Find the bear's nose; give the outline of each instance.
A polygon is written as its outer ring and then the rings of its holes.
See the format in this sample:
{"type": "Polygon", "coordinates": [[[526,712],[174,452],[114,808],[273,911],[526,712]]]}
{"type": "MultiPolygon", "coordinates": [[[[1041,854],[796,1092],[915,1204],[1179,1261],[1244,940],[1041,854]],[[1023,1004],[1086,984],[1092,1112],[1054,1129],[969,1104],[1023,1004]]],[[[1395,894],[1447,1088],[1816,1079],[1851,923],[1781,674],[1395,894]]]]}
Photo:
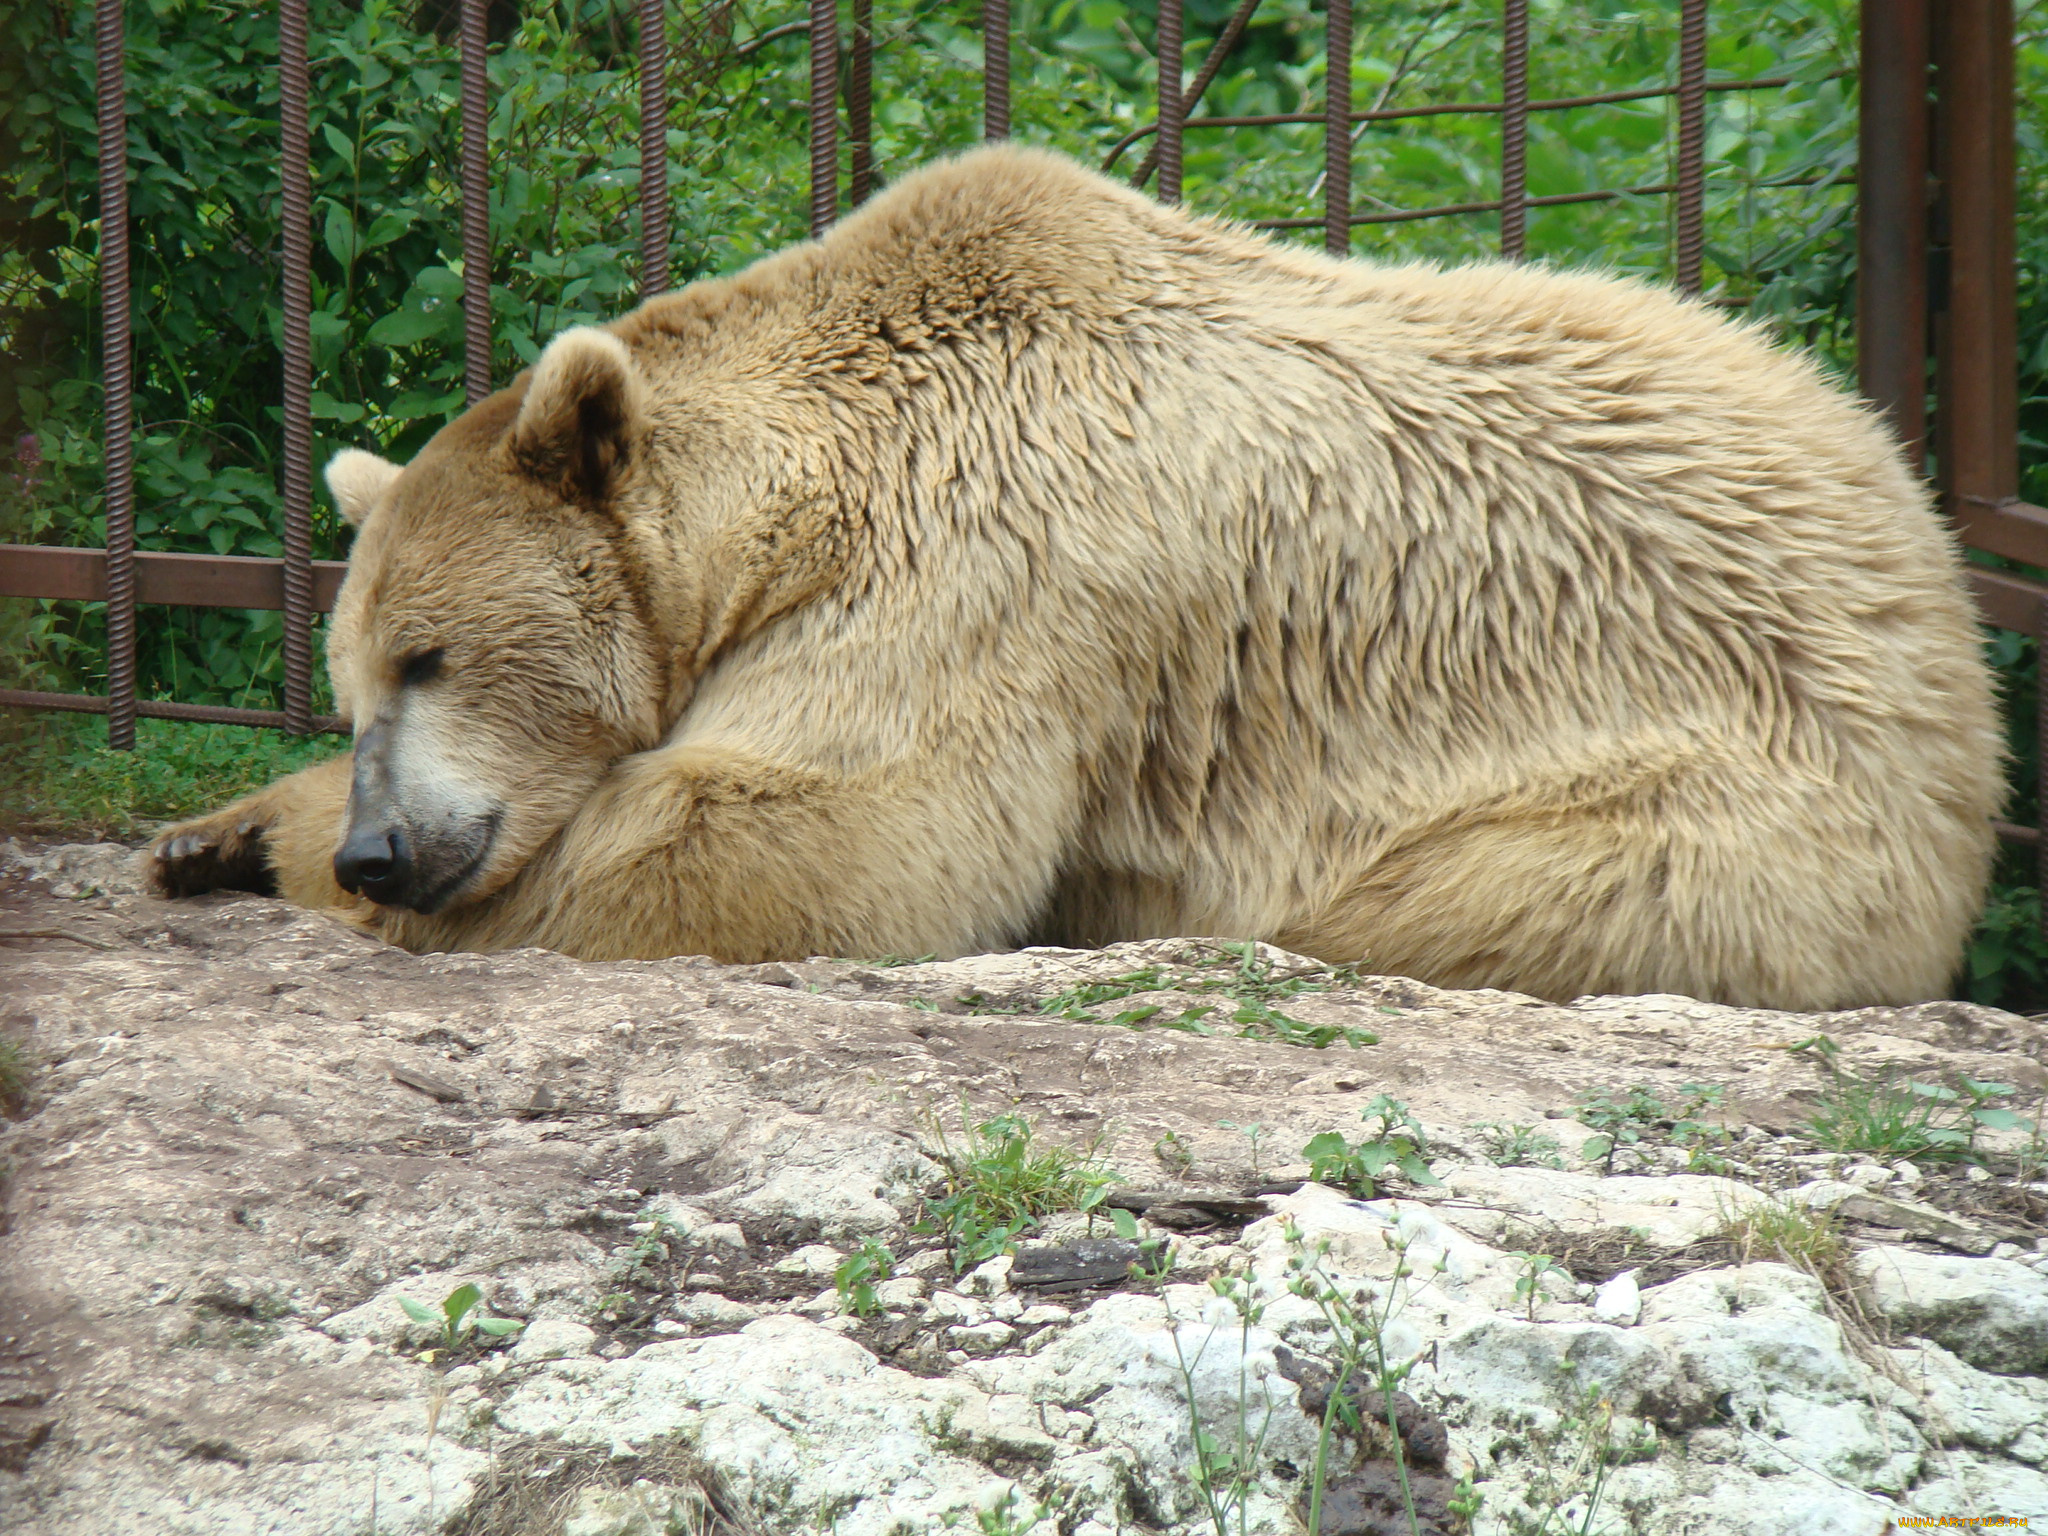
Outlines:
{"type": "Polygon", "coordinates": [[[343,888],[382,905],[395,905],[408,887],[414,869],[401,828],[352,828],[333,861],[336,880],[343,888]]]}

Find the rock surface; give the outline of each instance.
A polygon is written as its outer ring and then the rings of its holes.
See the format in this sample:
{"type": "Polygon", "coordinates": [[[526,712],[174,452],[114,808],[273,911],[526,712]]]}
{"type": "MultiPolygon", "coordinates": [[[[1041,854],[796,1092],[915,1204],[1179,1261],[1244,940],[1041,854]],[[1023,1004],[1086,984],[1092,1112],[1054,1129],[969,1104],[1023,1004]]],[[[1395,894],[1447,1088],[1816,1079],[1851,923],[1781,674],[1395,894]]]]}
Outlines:
{"type": "Polygon", "coordinates": [[[964,1527],[1082,1536],[1213,1531],[1212,1501],[1249,1532],[1298,1532],[1337,1387],[1367,1426],[1324,1447],[1324,1531],[1408,1530],[1403,1476],[1422,1532],[1510,1533],[1552,1524],[1649,1533],[1881,1532],[1903,1515],[2048,1517],[2048,1185],[2011,1160],[2023,1138],[1991,1136],[1988,1180],[1946,1164],[1827,1153],[1797,1136],[1827,1079],[1795,1042],[1830,1035],[1847,1070],[2003,1081],[2031,1114],[2048,1079],[2048,1026],[1959,1002],[1801,1018],[1661,997],[1543,1001],[1332,973],[1279,951],[1177,941],[912,964],[580,963],[542,952],[412,957],[312,914],[246,896],[165,905],[134,893],[125,849],[5,849],[2,1031],[33,1071],[0,1150],[9,1179],[0,1265],[0,1529],[25,1535],[609,1536],[714,1531],[880,1536],[964,1527]],[[967,1103],[976,1118],[1007,1111],[1121,1174],[1110,1216],[1053,1215],[1009,1258],[959,1272],[919,1222],[967,1103]],[[1390,1180],[1369,1200],[1303,1179],[1310,1136],[1349,1134],[1381,1093],[1414,1111],[1439,1184],[1390,1180]],[[1711,1089],[1711,1136],[1640,1120],[1640,1138],[1587,1158],[1575,1100],[1640,1088],[1674,1106],[1711,1089]],[[1764,1235],[1803,1211],[1848,1244],[1832,1259],[1764,1235]],[[886,1248],[869,1316],[834,1281],[886,1248]],[[1395,1405],[1343,1366],[1347,1348],[1402,1375],[1395,1405]]]}

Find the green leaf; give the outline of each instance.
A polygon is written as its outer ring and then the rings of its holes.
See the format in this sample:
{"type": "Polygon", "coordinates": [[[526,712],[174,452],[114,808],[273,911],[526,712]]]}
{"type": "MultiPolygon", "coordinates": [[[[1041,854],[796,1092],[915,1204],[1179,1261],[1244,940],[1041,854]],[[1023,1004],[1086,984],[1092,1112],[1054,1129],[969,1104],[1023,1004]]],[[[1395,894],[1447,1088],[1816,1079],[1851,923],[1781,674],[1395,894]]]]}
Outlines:
{"type": "Polygon", "coordinates": [[[432,1309],[408,1297],[400,1296],[398,1300],[402,1309],[411,1320],[416,1323],[439,1326],[441,1317],[432,1309]]]}
{"type": "Polygon", "coordinates": [[[336,125],[330,122],[322,124],[322,134],[329,148],[344,162],[353,165],[356,157],[356,147],[354,141],[336,125]]]}
{"type": "Polygon", "coordinates": [[[325,223],[324,238],[326,246],[337,262],[346,267],[352,266],[362,246],[352,215],[345,206],[337,202],[330,202],[325,223]]]}
{"type": "Polygon", "coordinates": [[[480,1303],[481,1293],[478,1287],[472,1283],[465,1283],[449,1294],[443,1304],[443,1312],[451,1324],[459,1324],[463,1317],[480,1303]]]}
{"type": "Polygon", "coordinates": [[[1340,1133],[1326,1132],[1314,1136],[1301,1150],[1300,1156],[1304,1159],[1313,1162],[1342,1159],[1348,1156],[1350,1150],[1349,1145],[1340,1133]]]}
{"type": "Polygon", "coordinates": [[[1580,1153],[1582,1159],[1588,1161],[1604,1158],[1615,1146],[1614,1137],[1607,1135],[1594,1135],[1581,1144],[1580,1153]]]}
{"type": "Polygon", "coordinates": [[[1119,1237],[1126,1241],[1136,1240],[1140,1230],[1137,1221],[1130,1211],[1120,1208],[1113,1208],[1110,1212],[1115,1229],[1119,1237]]]}
{"type": "Polygon", "coordinates": [[[414,345],[440,334],[448,327],[443,314],[400,308],[370,325],[365,338],[372,344],[389,347],[397,347],[414,345]]]}
{"type": "Polygon", "coordinates": [[[2016,1129],[2026,1123],[2021,1115],[2011,1110],[1993,1107],[1977,1108],[1971,1112],[1973,1118],[1981,1125],[1990,1129],[2016,1129]]]}
{"type": "Polygon", "coordinates": [[[526,1326],[522,1321],[507,1318],[487,1318],[477,1324],[478,1330],[493,1337],[504,1337],[526,1326]]]}

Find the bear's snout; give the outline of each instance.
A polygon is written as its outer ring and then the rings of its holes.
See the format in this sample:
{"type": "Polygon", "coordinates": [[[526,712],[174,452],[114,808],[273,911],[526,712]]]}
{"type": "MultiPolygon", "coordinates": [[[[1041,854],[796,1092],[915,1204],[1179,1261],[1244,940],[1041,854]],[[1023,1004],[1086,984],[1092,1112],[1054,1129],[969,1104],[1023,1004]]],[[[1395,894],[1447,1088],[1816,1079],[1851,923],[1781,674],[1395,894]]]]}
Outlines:
{"type": "Polygon", "coordinates": [[[352,826],[333,860],[336,882],[352,894],[359,894],[381,905],[402,905],[415,869],[403,828],[352,826]]]}

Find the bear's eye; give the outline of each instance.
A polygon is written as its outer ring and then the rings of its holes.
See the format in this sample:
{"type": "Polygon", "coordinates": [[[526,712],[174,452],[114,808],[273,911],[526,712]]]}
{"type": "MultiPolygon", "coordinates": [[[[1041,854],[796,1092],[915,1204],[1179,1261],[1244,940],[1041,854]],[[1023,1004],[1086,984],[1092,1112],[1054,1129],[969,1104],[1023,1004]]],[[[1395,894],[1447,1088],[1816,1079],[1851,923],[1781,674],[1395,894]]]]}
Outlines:
{"type": "Polygon", "coordinates": [[[431,681],[441,672],[444,656],[444,648],[436,647],[411,654],[400,666],[400,686],[419,686],[431,681]]]}

